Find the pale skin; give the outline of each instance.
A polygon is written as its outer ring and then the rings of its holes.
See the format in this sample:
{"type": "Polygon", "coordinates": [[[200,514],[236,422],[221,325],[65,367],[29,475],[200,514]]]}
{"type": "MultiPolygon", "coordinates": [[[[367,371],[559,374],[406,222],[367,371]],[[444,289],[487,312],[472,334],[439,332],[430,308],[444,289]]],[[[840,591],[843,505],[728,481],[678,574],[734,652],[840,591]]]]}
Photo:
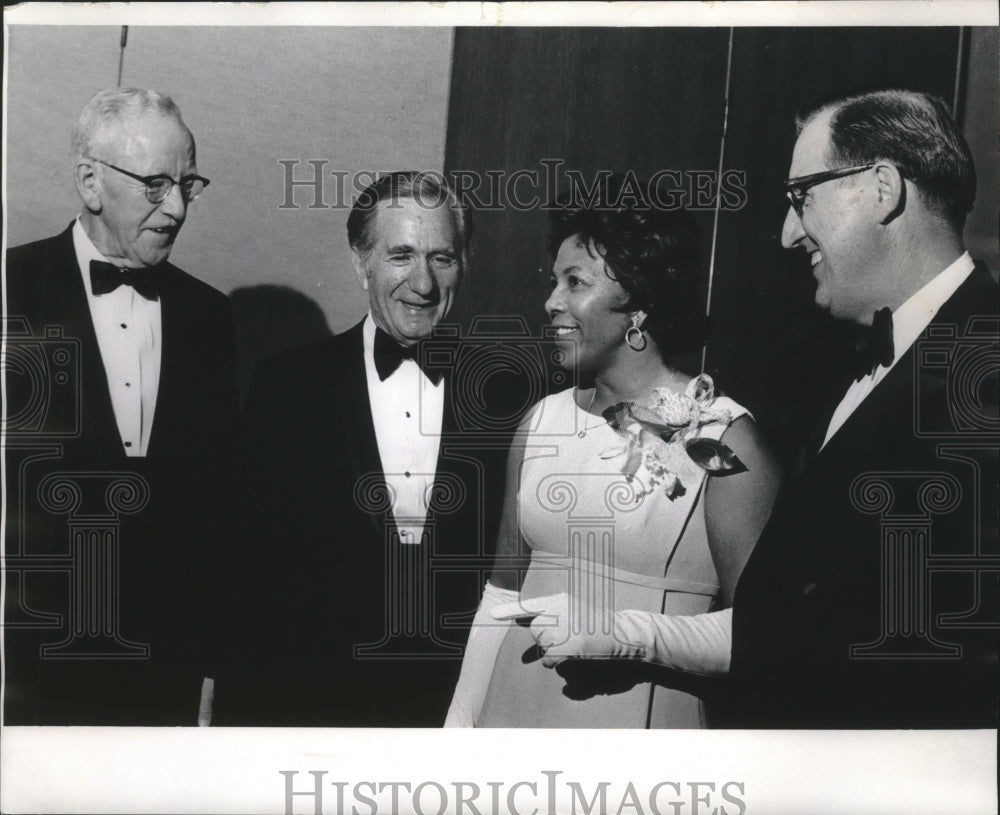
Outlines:
{"type": "MultiPolygon", "coordinates": [[[[800,249],[808,253],[817,282],[816,303],[835,317],[870,326],[875,311],[887,306],[894,311],[964,252],[960,237],[948,223],[926,207],[916,186],[890,161],[878,160],[872,168],[858,174],[816,185],[808,191],[801,217],[789,206],[782,231],[782,245],[787,249],[800,249]]],[[[804,126],[794,148],[788,177],[795,178],[835,168],[837,163],[831,161],[829,128],[832,112],[821,112],[804,126]]]]}
{"type": "Polygon", "coordinates": [[[352,248],[352,262],[359,284],[367,292],[375,324],[403,346],[409,346],[431,335],[434,328],[449,312],[462,275],[461,240],[454,221],[446,206],[429,207],[411,198],[403,198],[391,203],[380,202],[371,227],[368,248],[352,248]]]}
{"type": "Polygon", "coordinates": [[[99,159],[141,176],[168,175],[176,181],[197,173],[194,141],[186,127],[174,118],[150,112],[122,122],[116,137],[93,147],[94,156],[83,156],[78,159],[74,176],[77,191],[84,205],[80,221],[93,244],[110,262],[121,267],[138,268],[153,266],[167,260],[186,217],[188,204],[184,199],[180,186],[176,184],[164,200],[158,203],[148,202],[143,184],[92,159],[99,159]]]}
{"type": "MultiPolygon", "coordinates": [[[[581,374],[594,383],[592,389],[576,391],[577,404],[597,417],[610,405],[624,401],[648,403],[652,389],[663,386],[682,393],[691,378],[669,365],[649,337],[643,351],[635,351],[624,342],[625,333],[635,317],[640,327],[647,316],[642,310],[620,312],[611,310],[628,299],[622,287],[605,273],[605,264],[598,252],[594,258],[580,242],[570,238],[561,246],[553,268],[554,290],[545,304],[548,315],[564,336],[567,355],[574,355],[581,374]]],[[[705,494],[705,511],[710,550],[720,579],[720,602],[728,608],[743,568],[770,513],[780,480],[778,464],[762,441],[753,421],[745,416],[732,423],[721,438],[748,468],[746,472],[709,479],[705,494]]],[[[512,447],[508,461],[505,499],[497,550],[497,562],[492,581],[502,588],[518,590],[516,571],[507,571],[526,551],[517,525],[517,487],[525,450],[527,421],[512,447]]]]}

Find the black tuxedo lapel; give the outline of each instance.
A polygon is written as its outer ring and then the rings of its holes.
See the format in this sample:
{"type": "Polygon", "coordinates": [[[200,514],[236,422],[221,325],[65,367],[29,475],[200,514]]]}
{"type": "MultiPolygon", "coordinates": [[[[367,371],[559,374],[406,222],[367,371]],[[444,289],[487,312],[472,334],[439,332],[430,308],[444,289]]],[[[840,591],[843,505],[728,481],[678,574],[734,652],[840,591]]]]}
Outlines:
{"type": "Polygon", "coordinates": [[[985,264],[977,262],[973,271],[947,302],[941,307],[930,325],[937,326],[953,325],[959,338],[966,332],[968,321],[981,317],[992,320],[994,328],[1000,306],[998,302],[999,289],[985,264]]]}
{"type": "MultiPolygon", "coordinates": [[[[336,373],[335,379],[339,380],[335,398],[340,409],[333,414],[342,416],[343,426],[336,435],[344,440],[352,464],[355,484],[365,478],[366,495],[384,495],[388,494],[373,421],[365,366],[362,322],[345,333],[344,339],[345,345],[344,352],[331,362],[330,371],[336,373]]],[[[380,540],[383,538],[388,509],[382,512],[366,510],[380,540]]]]}
{"type": "Polygon", "coordinates": [[[222,536],[216,526],[227,511],[223,488],[233,480],[227,468],[237,406],[231,312],[224,295],[171,266],[177,288],[167,297],[164,321],[168,354],[180,353],[183,358],[164,357],[159,395],[169,407],[158,411],[153,424],[161,455],[157,461],[125,457],[87,295],[88,282],[77,263],[72,224],[61,235],[7,249],[7,306],[12,316],[25,316],[51,367],[42,373],[58,386],[40,392],[33,377],[15,377],[16,395],[50,395],[37,436],[23,435],[31,459],[21,454],[5,474],[16,513],[10,513],[6,533],[30,554],[56,555],[68,573],[47,572],[31,560],[11,564],[18,589],[6,610],[37,612],[61,623],[47,629],[18,628],[4,631],[8,693],[4,703],[8,723],[61,725],[190,725],[207,659],[202,647],[215,605],[214,592],[225,596],[233,579],[223,568],[222,536]],[[142,655],[134,650],[84,656],[77,637],[94,633],[100,625],[102,649],[115,638],[123,648],[129,643],[150,647],[144,659],[114,658],[142,655]],[[56,475],[73,483],[79,502],[54,508],[39,487],[56,475]],[[131,506],[108,485],[125,473],[138,475],[149,489],[130,493],[131,506]],[[74,531],[96,519],[114,524],[114,531],[80,540],[74,531]],[[57,375],[68,370],[57,353],[60,341],[70,347],[78,364],[65,385],[57,375]],[[46,659],[40,648],[68,644],[79,649],[73,659],[46,659]],[[161,428],[161,419],[182,411],[171,406],[178,391],[180,407],[198,406],[183,419],[161,428]],[[116,578],[114,584],[86,579],[94,565],[116,578]],[[60,458],[33,455],[31,447],[52,447],[61,446],[60,458]],[[193,320],[186,323],[172,307],[181,301],[193,320]]]}
{"type": "Polygon", "coordinates": [[[184,371],[189,369],[189,361],[176,352],[174,337],[184,337],[186,323],[190,322],[189,304],[176,297],[168,281],[161,279],[167,276],[167,269],[162,269],[159,281],[161,320],[161,354],[159,379],[151,433],[147,453],[153,457],[166,442],[169,435],[164,429],[172,424],[172,416],[178,408],[177,401],[171,397],[185,388],[184,371]]]}
{"type": "Polygon", "coordinates": [[[177,434],[171,429],[181,427],[188,417],[191,401],[198,395],[191,393],[190,372],[198,367],[195,356],[208,350],[191,347],[189,337],[198,335],[191,328],[199,316],[192,300],[178,290],[179,272],[169,265],[165,264],[158,272],[157,282],[159,287],[161,315],[161,352],[160,373],[147,456],[154,457],[170,452],[170,446],[178,442],[177,434]]]}
{"type": "MultiPolygon", "coordinates": [[[[835,401],[833,397],[818,418],[811,431],[807,436],[803,445],[799,450],[798,456],[791,469],[789,477],[793,479],[801,478],[813,462],[825,448],[824,441],[831,421],[839,401],[835,401]]],[[[850,386],[852,380],[845,380],[842,386],[834,391],[841,398],[850,386]]]]}
{"type": "MultiPolygon", "coordinates": [[[[337,382],[337,391],[344,427],[339,435],[344,438],[350,452],[355,484],[362,478],[366,481],[366,494],[371,495],[388,494],[384,468],[379,453],[365,366],[362,322],[343,334],[344,345],[337,382]]],[[[447,372],[442,380],[444,388],[441,433],[442,445],[436,463],[434,485],[431,494],[448,494],[455,491],[443,483],[447,479],[460,477],[458,463],[454,458],[445,455],[445,439],[456,438],[460,430],[455,411],[453,396],[453,385],[447,372]]],[[[381,541],[384,537],[386,520],[392,517],[390,509],[367,512],[381,541]]],[[[455,520],[447,516],[435,519],[433,509],[429,507],[428,524],[443,525],[447,531],[455,520]]],[[[331,371],[336,368],[331,362],[331,371]]]]}
{"type": "Polygon", "coordinates": [[[971,274],[942,306],[917,340],[908,348],[882,380],[855,410],[814,460],[817,467],[824,468],[834,459],[844,456],[856,463],[866,449],[870,451],[894,427],[914,427],[918,404],[925,404],[947,385],[944,367],[923,365],[919,357],[921,341],[948,327],[954,328],[954,336],[961,337],[966,332],[970,314],[980,313],[995,320],[997,309],[997,288],[985,266],[979,262],[971,274]]]}
{"type": "Polygon", "coordinates": [[[912,363],[915,349],[911,346],[873,390],[857,407],[813,460],[813,466],[821,471],[837,467],[838,462],[845,461],[855,465],[875,449],[888,431],[912,417],[914,385],[912,363]]]}
{"type": "MultiPolygon", "coordinates": [[[[428,509],[428,526],[432,525],[435,530],[435,552],[441,552],[443,542],[454,540],[455,534],[452,530],[454,519],[448,515],[435,512],[436,497],[452,494],[456,491],[445,482],[451,479],[461,479],[458,462],[453,451],[449,451],[448,440],[456,438],[460,429],[455,414],[454,397],[454,384],[449,373],[445,372],[442,381],[444,390],[443,397],[443,409],[438,453],[436,464],[434,483],[431,491],[428,509]]],[[[474,484],[465,484],[468,489],[474,488],[474,484]]]]}
{"type": "MultiPolygon", "coordinates": [[[[970,527],[988,528],[989,510],[977,507],[975,477],[940,454],[939,439],[950,434],[951,410],[957,400],[948,398],[949,372],[961,363],[962,341],[978,315],[996,323],[998,289],[985,268],[979,265],[939,310],[929,325],[798,477],[785,484],[739,582],[734,603],[731,679],[739,697],[735,720],[721,723],[743,727],[895,727],[985,726],[996,713],[984,714],[983,702],[995,696],[995,646],[971,630],[950,629],[945,639],[970,650],[962,660],[855,659],[848,648],[873,642],[885,625],[885,517],[869,506],[860,506],[854,491],[866,475],[894,483],[894,478],[946,471],[957,479],[964,505],[934,517],[932,548],[936,554],[966,553],[970,527]],[[938,353],[932,358],[925,354],[925,341],[938,353]],[[988,679],[989,694],[981,689],[988,679]]],[[[969,601],[967,585],[935,579],[932,599],[937,610],[959,610],[969,601]]],[[[906,518],[915,498],[904,489],[893,492],[892,519],[906,518]]]]}
{"type": "Polygon", "coordinates": [[[125,457],[113,410],[105,371],[73,243],[71,223],[68,229],[51,241],[51,253],[47,253],[41,273],[45,276],[44,302],[40,304],[39,314],[29,316],[40,324],[31,326],[34,333],[43,335],[47,325],[58,325],[65,337],[79,340],[82,413],[82,438],[98,461],[117,461],[125,457]]]}

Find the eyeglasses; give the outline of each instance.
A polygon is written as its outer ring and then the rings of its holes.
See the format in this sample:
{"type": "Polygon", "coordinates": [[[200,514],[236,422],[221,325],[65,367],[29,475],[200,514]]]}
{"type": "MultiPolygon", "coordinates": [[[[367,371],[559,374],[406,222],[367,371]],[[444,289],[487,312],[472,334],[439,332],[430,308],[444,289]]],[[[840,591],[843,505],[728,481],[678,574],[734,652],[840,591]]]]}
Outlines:
{"type": "Polygon", "coordinates": [[[801,217],[803,213],[803,207],[807,191],[814,186],[836,179],[859,173],[876,166],[872,163],[866,165],[834,169],[789,179],[784,182],[787,197],[798,216],[801,217]]]}
{"type": "Polygon", "coordinates": [[[175,185],[179,185],[185,202],[189,203],[195,200],[210,183],[209,179],[196,175],[186,176],[177,181],[165,174],[149,176],[141,176],[118,167],[102,160],[90,157],[90,160],[95,161],[139,182],[144,185],[146,198],[151,203],[159,203],[166,199],[175,185]]]}

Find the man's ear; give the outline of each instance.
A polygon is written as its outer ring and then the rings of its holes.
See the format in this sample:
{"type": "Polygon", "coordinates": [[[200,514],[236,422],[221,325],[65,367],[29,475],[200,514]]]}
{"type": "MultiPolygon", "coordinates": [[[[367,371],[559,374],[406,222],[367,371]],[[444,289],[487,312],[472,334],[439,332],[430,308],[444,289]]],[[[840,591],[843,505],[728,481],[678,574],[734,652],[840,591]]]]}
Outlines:
{"type": "Polygon", "coordinates": [[[368,273],[366,260],[364,256],[356,247],[351,247],[351,258],[355,274],[363,290],[368,291],[368,273]]]}
{"type": "Polygon", "coordinates": [[[88,210],[93,213],[100,213],[102,209],[101,192],[101,186],[92,163],[85,159],[80,159],[76,165],[74,177],[75,185],[79,196],[88,210]]]}
{"type": "Polygon", "coordinates": [[[874,169],[877,186],[876,212],[880,223],[886,224],[902,212],[906,201],[906,191],[905,180],[896,166],[888,162],[880,162],[875,165],[874,169]]]}

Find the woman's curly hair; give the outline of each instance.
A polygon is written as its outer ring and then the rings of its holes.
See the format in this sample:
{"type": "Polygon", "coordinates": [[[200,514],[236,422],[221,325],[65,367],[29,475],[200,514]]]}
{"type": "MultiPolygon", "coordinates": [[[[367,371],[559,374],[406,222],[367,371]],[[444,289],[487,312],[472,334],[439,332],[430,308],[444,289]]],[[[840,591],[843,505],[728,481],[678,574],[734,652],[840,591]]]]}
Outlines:
{"type": "Polygon", "coordinates": [[[606,262],[608,276],[619,283],[628,295],[627,303],[614,310],[624,312],[641,309],[649,315],[641,328],[650,334],[662,354],[694,351],[704,345],[707,323],[699,296],[700,234],[695,218],[683,208],[658,206],[658,198],[648,184],[627,176],[615,175],[604,179],[584,195],[577,189],[560,196],[550,214],[549,248],[554,257],[565,240],[575,238],[592,253],[596,251],[606,262]]]}

